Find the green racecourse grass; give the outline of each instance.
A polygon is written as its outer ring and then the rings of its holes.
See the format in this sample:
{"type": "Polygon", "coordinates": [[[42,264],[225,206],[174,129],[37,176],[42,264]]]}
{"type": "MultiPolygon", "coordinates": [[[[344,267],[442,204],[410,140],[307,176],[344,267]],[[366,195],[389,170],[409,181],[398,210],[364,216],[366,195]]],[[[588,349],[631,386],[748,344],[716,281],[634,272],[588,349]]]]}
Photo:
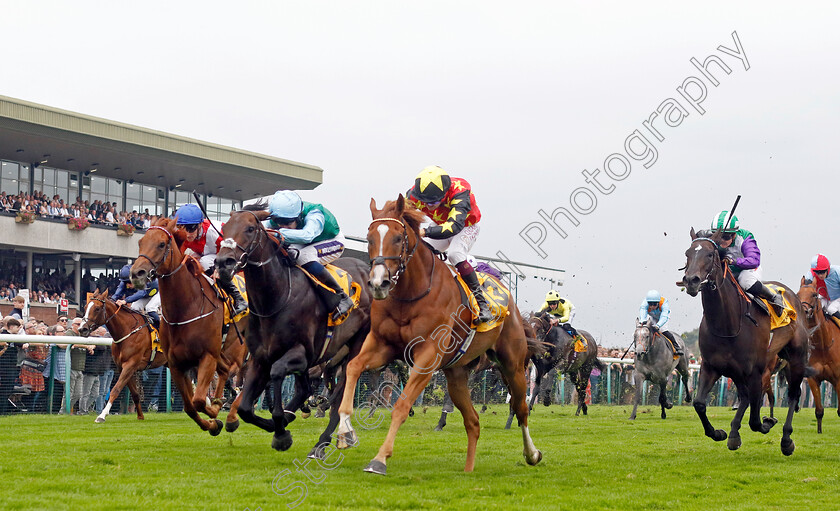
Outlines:
{"type": "MultiPolygon", "coordinates": [[[[2,438],[0,509],[178,509],[283,510],[301,494],[297,489],[281,496],[272,491],[272,480],[286,468],[292,473],[274,484],[280,490],[296,480],[305,481],[309,495],[297,509],[703,509],[707,510],[756,509],[840,509],[840,421],[833,410],[826,410],[823,435],[817,435],[813,409],[802,410],[794,419],[795,454],[788,458],[780,454],[781,422],[766,436],[741,427],[743,446],[735,453],[705,437],[692,407],[675,407],[663,422],[657,408],[643,406],[636,422],[627,421],[629,406],[591,406],[589,417],[574,417],[574,407],[536,408],[531,420],[531,434],[545,457],[536,468],[525,465],[519,428],[504,431],[505,407],[497,404],[481,416],[482,429],[474,474],[462,473],[467,442],[459,412],[451,414],[444,432],[432,432],[441,409],[436,406],[409,418],[399,434],[386,477],[365,473],[361,470],[376,453],[385,436],[389,416],[376,430],[359,429],[360,446],[344,452],[339,467],[325,472],[313,462],[308,465],[313,477],[323,478],[319,485],[297,472],[293,460],[304,462],[326,419],[297,419],[291,426],[295,443],[287,453],[270,449],[270,434],[243,423],[237,432],[213,438],[201,431],[183,414],[149,414],[143,423],[130,416],[112,416],[102,425],[93,424],[94,417],[18,416],[0,418],[2,438]]],[[[728,431],[733,412],[725,408],[712,408],[709,415],[714,425],[728,431]]],[[[337,452],[329,461],[339,460],[337,452]]]]}

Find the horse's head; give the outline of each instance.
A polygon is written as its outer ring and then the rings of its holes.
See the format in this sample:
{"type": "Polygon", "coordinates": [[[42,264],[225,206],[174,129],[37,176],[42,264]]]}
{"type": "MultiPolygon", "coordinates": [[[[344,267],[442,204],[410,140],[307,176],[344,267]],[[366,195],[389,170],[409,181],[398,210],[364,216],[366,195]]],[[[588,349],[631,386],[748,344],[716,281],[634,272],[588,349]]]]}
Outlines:
{"type": "Polygon", "coordinates": [[[634,342],[636,346],[636,350],[638,354],[644,354],[650,349],[655,334],[654,333],[652,319],[648,318],[644,323],[640,322],[637,317],[636,322],[636,328],[634,334],[634,342]]]}
{"type": "Polygon", "coordinates": [[[378,209],[375,200],[371,198],[370,207],[372,218],[367,237],[369,255],[371,263],[368,285],[375,299],[381,300],[387,298],[391,289],[395,287],[419,243],[419,228],[425,215],[415,209],[406,209],[405,198],[401,193],[396,201],[387,201],[383,209],[378,209]]]}
{"type": "Polygon", "coordinates": [[[261,241],[266,241],[268,236],[262,224],[269,216],[266,203],[261,202],[247,206],[241,211],[231,213],[230,218],[224,225],[222,230],[224,238],[215,259],[215,266],[221,279],[226,281],[231,279],[234,274],[250,262],[258,264],[262,261],[252,261],[252,256],[259,246],[261,241]]]}
{"type": "Polygon", "coordinates": [[[803,311],[809,324],[813,324],[822,312],[822,306],[815,283],[811,280],[803,276],[801,280],[800,288],[797,295],[802,305],[803,311]]]}
{"type": "Polygon", "coordinates": [[[88,337],[94,331],[105,324],[107,320],[105,302],[108,298],[109,293],[107,289],[100,293],[97,288],[87,305],[85,311],[84,320],[79,330],[81,337],[88,337]]]}
{"type": "Polygon", "coordinates": [[[528,322],[534,330],[536,337],[537,341],[544,341],[545,338],[548,332],[551,328],[550,321],[544,315],[536,314],[531,314],[529,318],[528,317],[528,322]]]}
{"type": "Polygon", "coordinates": [[[182,230],[175,231],[176,220],[162,217],[156,220],[139,241],[139,256],[132,265],[130,275],[133,286],[137,289],[144,289],[147,283],[157,277],[171,273],[182,261],[179,245],[184,242],[185,234],[182,230]]]}
{"type": "Polygon", "coordinates": [[[692,228],[690,232],[692,243],[685,253],[687,260],[684,270],[685,274],[682,282],[689,296],[696,296],[702,287],[710,283],[715,284],[722,275],[721,269],[722,265],[718,250],[721,236],[717,233],[704,237],[705,232],[698,233],[692,228]]]}

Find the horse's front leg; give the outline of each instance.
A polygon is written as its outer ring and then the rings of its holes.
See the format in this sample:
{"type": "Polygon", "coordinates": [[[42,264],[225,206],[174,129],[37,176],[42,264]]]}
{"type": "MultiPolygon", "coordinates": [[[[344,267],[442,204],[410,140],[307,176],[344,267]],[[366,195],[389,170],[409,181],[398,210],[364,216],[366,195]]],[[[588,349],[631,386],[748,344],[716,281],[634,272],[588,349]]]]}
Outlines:
{"type": "Polygon", "coordinates": [[[282,398],[282,384],[288,374],[303,374],[307,372],[308,368],[305,349],[302,344],[297,344],[271,365],[270,377],[274,387],[275,398],[272,413],[275,429],[271,445],[275,450],[284,451],[289,449],[292,444],[292,437],[290,432],[285,429],[288,421],[282,398]]]}
{"type": "Polygon", "coordinates": [[[223,426],[222,422],[218,420],[208,421],[201,418],[194,406],[195,396],[193,393],[192,382],[173,363],[170,368],[172,379],[176,384],[178,389],[182,396],[184,405],[184,412],[197,423],[202,430],[209,431],[212,436],[218,435],[221,431],[223,426]]]}
{"type": "Polygon", "coordinates": [[[629,418],[631,420],[635,420],[637,415],[637,408],[641,402],[644,389],[645,376],[636,369],[633,376],[635,384],[635,388],[634,403],[633,409],[629,418]]]}
{"type": "Polygon", "coordinates": [[[706,409],[706,403],[711,389],[720,376],[718,372],[711,368],[709,364],[704,361],[701,364],[698,386],[694,398],[693,405],[697,414],[700,419],[703,426],[705,435],[716,441],[721,441],[727,438],[726,432],[720,429],[714,429],[707,416],[706,409]]]}
{"type": "Polygon", "coordinates": [[[689,388],[688,382],[689,380],[689,370],[687,358],[684,354],[680,359],[677,365],[677,370],[681,378],[685,392],[685,396],[684,400],[687,404],[692,401],[692,394],[689,388]]]}
{"type": "Polygon", "coordinates": [[[664,419],[666,418],[666,410],[672,408],[672,403],[668,400],[667,393],[667,379],[665,381],[659,384],[659,396],[658,400],[661,407],[661,418],[664,419]]]}
{"type": "Polygon", "coordinates": [[[735,384],[738,397],[738,408],[732,422],[727,445],[730,450],[737,450],[741,445],[741,438],[739,432],[743,417],[747,409],[751,404],[751,398],[748,386],[743,381],[736,381],[735,384]]]}
{"type": "Polygon", "coordinates": [[[272,432],[276,429],[273,420],[261,417],[256,414],[255,407],[260,395],[266,388],[270,377],[268,367],[261,362],[261,359],[252,358],[248,370],[245,375],[245,379],[242,392],[240,392],[241,400],[238,411],[240,417],[246,422],[254,425],[266,431],[272,432]]]}
{"type": "Polygon", "coordinates": [[[817,433],[822,434],[822,420],[824,416],[824,408],[821,395],[820,384],[813,378],[807,378],[807,381],[813,396],[815,404],[815,415],[817,422],[817,433]]]}

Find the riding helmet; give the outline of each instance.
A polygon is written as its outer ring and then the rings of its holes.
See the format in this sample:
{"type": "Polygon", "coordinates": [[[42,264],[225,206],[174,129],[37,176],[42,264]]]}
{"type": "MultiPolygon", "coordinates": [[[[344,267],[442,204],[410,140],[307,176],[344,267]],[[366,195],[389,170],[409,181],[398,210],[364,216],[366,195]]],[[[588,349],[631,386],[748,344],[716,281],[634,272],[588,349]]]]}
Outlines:
{"type": "Polygon", "coordinates": [[[299,195],[295,192],[291,190],[279,190],[273,195],[269,202],[269,211],[271,219],[297,219],[303,210],[303,204],[299,195]]]}
{"type": "Polygon", "coordinates": [[[131,264],[125,264],[121,269],[119,275],[119,280],[123,282],[129,282],[130,278],[131,264]]]}
{"type": "Polygon", "coordinates": [[[191,225],[202,224],[204,217],[202,212],[198,205],[194,204],[185,204],[179,208],[176,214],[177,221],[177,225],[191,225]]]}
{"type": "Polygon", "coordinates": [[[422,170],[415,180],[415,184],[412,191],[413,195],[422,202],[427,203],[435,203],[441,201],[445,196],[451,185],[451,179],[446,171],[437,166],[428,166],[422,170]]]}
{"type": "Polygon", "coordinates": [[[713,232],[734,233],[740,229],[738,217],[733,214],[728,226],[724,226],[725,223],[729,214],[729,211],[723,210],[714,217],[711,224],[711,229],[713,232]]]}
{"type": "Polygon", "coordinates": [[[661,299],[661,294],[656,290],[649,290],[646,296],[646,301],[650,303],[658,303],[661,299]]]}
{"type": "Polygon", "coordinates": [[[811,261],[811,268],[812,274],[817,271],[822,271],[830,269],[830,263],[828,259],[825,255],[821,254],[817,254],[811,261]]]}

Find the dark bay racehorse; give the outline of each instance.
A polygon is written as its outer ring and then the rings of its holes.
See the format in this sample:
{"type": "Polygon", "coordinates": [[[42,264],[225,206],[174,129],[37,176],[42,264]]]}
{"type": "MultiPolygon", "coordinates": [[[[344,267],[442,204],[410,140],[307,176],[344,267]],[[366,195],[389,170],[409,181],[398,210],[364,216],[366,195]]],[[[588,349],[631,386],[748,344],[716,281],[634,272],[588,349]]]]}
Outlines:
{"type": "Polygon", "coordinates": [[[667,380],[675,368],[681,377],[686,392],[685,401],[690,403],[692,399],[688,384],[688,361],[685,352],[685,345],[683,340],[669,331],[662,332],[657,328],[650,317],[645,323],[640,323],[637,318],[634,336],[634,342],[636,349],[634,380],[636,384],[635,403],[629,420],[635,420],[637,409],[642,399],[644,381],[650,381],[654,385],[659,386],[659,402],[661,406],[661,418],[666,419],[666,409],[672,408],[672,404],[668,399],[666,393],[667,380]],[[678,359],[674,359],[671,342],[678,343],[684,353],[678,359]]]}
{"type": "Polygon", "coordinates": [[[111,390],[108,402],[95,420],[96,423],[104,423],[113,404],[119,397],[123,389],[127,384],[136,409],[138,419],[144,420],[139,391],[134,375],[139,371],[161,367],[166,364],[166,355],[158,352],[152,361],[152,349],[151,326],[146,316],[128,307],[122,306],[109,299],[107,290],[100,293],[98,288],[94,293],[85,310],[84,321],[80,329],[81,337],[88,337],[94,330],[104,325],[114,341],[111,346],[112,359],[120,370],[120,376],[111,390]]]}
{"type": "MultiPolygon", "coordinates": [[[[578,405],[575,415],[588,414],[588,407],[586,403],[586,391],[592,369],[596,367],[602,370],[607,368],[597,358],[598,347],[593,335],[584,330],[577,330],[587,341],[586,352],[581,352],[570,362],[575,346],[575,339],[563,328],[559,325],[552,324],[551,318],[544,315],[531,315],[528,321],[535,333],[537,342],[543,343],[545,347],[538,352],[530,353],[530,359],[534,364],[536,370],[535,387],[530,399],[529,410],[533,409],[534,404],[541,393],[543,377],[556,367],[557,371],[567,376],[577,392],[578,405]]],[[[513,415],[511,410],[505,429],[510,429],[513,415]]],[[[554,382],[549,382],[548,396],[554,382]]],[[[550,396],[546,402],[547,407],[550,403],[550,396]]]]}
{"type": "MultiPolygon", "coordinates": [[[[265,230],[262,224],[269,214],[264,203],[249,205],[242,211],[233,213],[223,229],[224,240],[215,260],[220,279],[229,279],[239,268],[244,271],[251,313],[247,341],[252,358],[242,394],[240,413],[245,421],[273,433],[272,448],[286,451],[292,444],[291,433],[285,429],[293,414],[311,394],[309,369],[329,361],[327,375],[334,375],[338,369],[338,381],[331,394],[332,407],[329,424],[310,453],[309,457],[322,458],[338,421],[337,408],[344,391],[345,373],[341,370],[348,357],[356,354],[369,330],[371,296],[363,284],[359,305],[342,324],[337,326],[328,339],[327,318],[331,313],[316,292],[311,281],[295,263],[294,258],[278,238],[279,232],[265,230]],[[275,396],[272,419],[261,418],[254,413],[255,403],[270,381],[274,384],[275,396]],[[283,380],[290,374],[296,375],[296,394],[284,409],[280,391],[283,380]]],[[[333,264],[347,271],[355,282],[362,284],[367,280],[367,266],[357,259],[341,258],[333,264]]]]}
{"type": "Polygon", "coordinates": [[[487,352],[490,359],[497,363],[512,396],[511,402],[522,430],[525,460],[530,465],[536,465],[543,456],[532,442],[528,427],[528,412],[525,400],[525,366],[528,354],[527,342],[518,308],[511,302],[508,315],[499,326],[483,333],[470,333],[472,314],[461,302],[461,292],[449,269],[420,238],[419,229],[426,216],[414,209],[408,209],[401,194],[396,201],[388,201],[381,211],[372,198],[370,205],[373,220],[368,231],[368,249],[372,264],[368,283],[375,299],[371,309],[371,330],[358,354],[347,366],[347,383],[340,409],[339,449],[356,445],[357,437],[351,423],[356,383],[362,371],[383,366],[395,359],[404,359],[411,368],[409,379],[392,413],[388,434],[378,453],[364,470],[385,475],[387,459],[392,455],[397,432],[406,419],[411,406],[429,382],[435,369],[443,368],[451,398],[462,414],[468,439],[465,471],[473,471],[480,419],[471,402],[467,378],[481,354],[487,352]]]}
{"type": "MultiPolygon", "coordinates": [[[[139,255],[131,268],[131,279],[135,288],[143,289],[149,279],[158,278],[161,298],[161,344],[174,381],[183,398],[185,412],[204,430],[215,436],[221,432],[222,422],[216,419],[223,403],[224,382],[243,365],[247,349],[238,334],[246,332],[245,322],[241,319],[235,328],[231,326],[223,343],[224,311],[226,305],[219,299],[197,260],[191,257],[183,257],[179,248],[185,239],[184,231],[176,230],[176,219],[158,218],[139,241],[139,255]],[[208,401],[208,390],[217,372],[219,380],[213,401],[208,401]],[[188,372],[197,368],[197,383],[194,391],[188,372]],[[199,412],[207,414],[213,421],[201,419],[199,412]]],[[[241,395],[236,398],[226,419],[225,429],[234,431],[239,423],[236,413],[241,395]]]]}
{"type": "MultiPolygon", "coordinates": [[[[818,292],[814,283],[803,276],[798,294],[805,316],[806,326],[811,333],[812,347],[809,360],[809,364],[817,373],[807,379],[814,398],[818,433],[822,433],[822,421],[824,414],[824,409],[820,387],[821,381],[827,381],[834,387],[836,395],[840,395],[840,327],[830,318],[824,314],[818,292]]],[[[840,416],[840,402],[838,402],[838,416],[840,416]]]]}
{"type": "MultiPolygon", "coordinates": [[[[806,371],[808,344],[808,335],[801,322],[796,320],[771,332],[769,315],[752,300],[748,300],[726,264],[722,264],[719,252],[720,235],[698,236],[692,227],[691,232],[692,243],[686,251],[687,260],[683,284],[690,296],[701,294],[704,313],[699,330],[699,346],[702,357],[698,386],[695,390],[694,407],[703,425],[706,436],[718,442],[728,438],[726,432],[712,427],[706,413],[706,400],[713,385],[722,376],[732,378],[738,391],[739,407],[731,423],[728,446],[733,451],[741,446],[739,431],[741,422],[748,406],[750,410],[749,426],[752,430],[766,434],[777,421],[772,418],[759,418],[763,391],[768,386],[777,355],[786,360],[789,368],[788,409],[781,442],[782,454],[791,455],[796,447],[791,439],[793,415],[801,394],[800,386],[806,371]]],[[[789,288],[774,282],[785,289],[784,295],[800,318],[802,310],[799,299],[789,288]]]]}

